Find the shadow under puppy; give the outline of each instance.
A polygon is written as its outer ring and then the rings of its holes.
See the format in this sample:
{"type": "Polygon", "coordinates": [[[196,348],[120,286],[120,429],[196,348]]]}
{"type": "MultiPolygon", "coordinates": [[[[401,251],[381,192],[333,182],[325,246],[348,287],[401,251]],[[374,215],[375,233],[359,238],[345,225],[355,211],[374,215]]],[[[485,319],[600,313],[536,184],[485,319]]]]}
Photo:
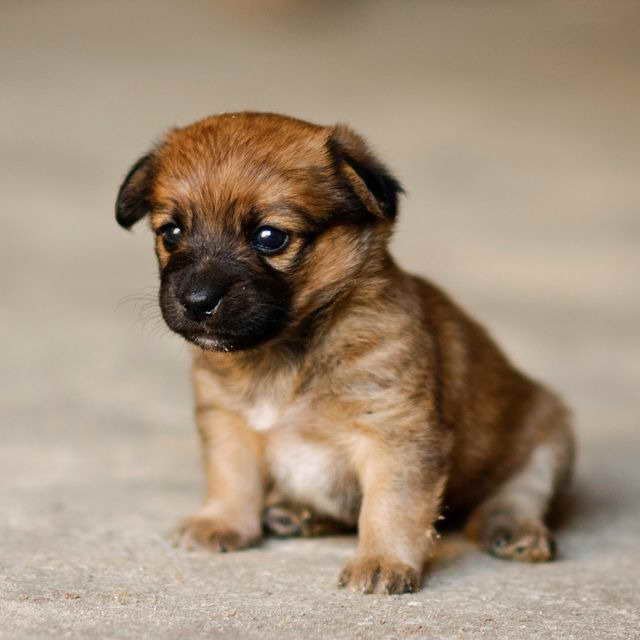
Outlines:
{"type": "Polygon", "coordinates": [[[341,572],[338,584],[363,592],[397,593],[416,590],[435,545],[434,524],[443,511],[468,514],[467,531],[484,549],[500,557],[535,562],[553,558],[553,540],[544,520],[549,507],[570,479],[574,446],[566,410],[556,396],[512,367],[483,329],[429,282],[401,271],[387,252],[396,213],[400,185],[354,132],[342,125],[325,127],[274,114],[237,113],[215,116],[169,132],[157,146],[134,165],[120,188],[116,208],[118,223],[127,228],[148,214],[160,267],[160,305],[167,325],[192,343],[196,415],[207,477],[207,500],[201,509],[182,524],[178,537],[183,545],[202,544],[220,552],[256,545],[263,534],[263,520],[275,532],[312,534],[358,526],[358,551],[341,572]]]}

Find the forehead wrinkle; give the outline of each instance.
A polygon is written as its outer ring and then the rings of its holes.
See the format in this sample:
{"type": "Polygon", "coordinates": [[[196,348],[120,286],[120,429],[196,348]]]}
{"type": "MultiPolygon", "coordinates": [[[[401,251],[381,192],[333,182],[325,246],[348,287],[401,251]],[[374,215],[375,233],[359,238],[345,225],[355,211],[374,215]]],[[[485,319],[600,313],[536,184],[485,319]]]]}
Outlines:
{"type": "Polygon", "coordinates": [[[266,164],[239,157],[234,155],[214,164],[204,158],[200,164],[191,163],[179,173],[175,171],[161,172],[158,181],[157,191],[178,202],[180,207],[185,208],[188,204],[197,209],[206,212],[225,211],[234,201],[249,200],[256,201],[260,192],[276,188],[281,191],[286,190],[285,181],[278,181],[278,172],[266,164]]]}
{"type": "Polygon", "coordinates": [[[265,225],[280,226],[287,230],[298,232],[304,232],[312,230],[317,226],[312,215],[301,207],[295,205],[288,201],[284,201],[279,203],[263,206],[257,205],[256,212],[259,223],[265,225]]]}
{"type": "Polygon", "coordinates": [[[151,228],[158,229],[166,224],[174,222],[178,224],[179,226],[184,227],[186,226],[183,221],[173,214],[169,212],[165,211],[156,211],[151,213],[150,220],[151,228]]]}

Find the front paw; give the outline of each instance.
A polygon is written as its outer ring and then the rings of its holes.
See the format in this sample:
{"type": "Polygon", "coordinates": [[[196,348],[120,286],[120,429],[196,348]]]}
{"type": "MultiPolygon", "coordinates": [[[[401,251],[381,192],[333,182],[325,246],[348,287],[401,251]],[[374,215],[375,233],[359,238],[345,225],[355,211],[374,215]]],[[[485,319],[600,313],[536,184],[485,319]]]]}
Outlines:
{"type": "Polygon", "coordinates": [[[395,594],[414,592],[420,588],[421,580],[420,573],[410,566],[393,559],[380,556],[372,557],[357,557],[346,564],[339,577],[338,583],[339,587],[346,587],[351,590],[368,594],[372,593],[395,594]]]}
{"type": "Polygon", "coordinates": [[[185,519],[178,527],[174,535],[174,545],[189,550],[199,547],[203,547],[214,552],[225,552],[234,551],[252,546],[258,543],[261,537],[261,530],[259,521],[255,518],[255,522],[247,521],[243,522],[235,518],[226,518],[211,514],[206,511],[201,511],[185,519]]]}

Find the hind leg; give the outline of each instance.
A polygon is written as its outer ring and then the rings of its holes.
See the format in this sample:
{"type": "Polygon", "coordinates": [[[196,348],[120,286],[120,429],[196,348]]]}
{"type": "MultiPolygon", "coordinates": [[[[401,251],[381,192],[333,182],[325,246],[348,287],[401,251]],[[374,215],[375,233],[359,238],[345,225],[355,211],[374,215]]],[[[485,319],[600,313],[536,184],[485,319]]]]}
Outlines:
{"type": "Polygon", "coordinates": [[[565,487],[570,476],[573,459],[573,441],[570,429],[563,409],[557,404],[557,410],[546,416],[547,420],[548,435],[535,446],[524,466],[510,478],[489,498],[477,507],[470,517],[466,531],[485,551],[499,558],[529,562],[542,562],[552,560],[556,551],[554,539],[544,521],[552,502],[565,487]]]}
{"type": "Polygon", "coordinates": [[[305,506],[288,503],[280,503],[266,507],[263,512],[262,519],[264,529],[272,535],[279,537],[314,537],[336,535],[342,534],[353,529],[328,517],[321,516],[305,506]]]}
{"type": "Polygon", "coordinates": [[[310,507],[288,500],[275,489],[268,494],[262,516],[262,524],[265,531],[277,537],[309,537],[338,535],[354,529],[329,517],[318,514],[310,507]]]}

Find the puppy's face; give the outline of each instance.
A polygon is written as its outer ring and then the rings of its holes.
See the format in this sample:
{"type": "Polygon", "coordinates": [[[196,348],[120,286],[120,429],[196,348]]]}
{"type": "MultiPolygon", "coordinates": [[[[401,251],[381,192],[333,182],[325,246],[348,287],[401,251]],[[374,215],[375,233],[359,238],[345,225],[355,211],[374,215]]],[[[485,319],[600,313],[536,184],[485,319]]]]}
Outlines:
{"type": "Polygon", "coordinates": [[[185,128],[171,131],[160,145],[133,166],[120,189],[116,206],[117,221],[127,228],[148,213],[160,268],[160,307],[169,328],[204,349],[230,351],[256,347],[287,330],[295,328],[316,311],[328,305],[352,283],[374,251],[384,249],[395,214],[399,184],[369,152],[361,138],[345,127],[322,127],[277,115],[241,113],[212,117],[185,128]]]}

